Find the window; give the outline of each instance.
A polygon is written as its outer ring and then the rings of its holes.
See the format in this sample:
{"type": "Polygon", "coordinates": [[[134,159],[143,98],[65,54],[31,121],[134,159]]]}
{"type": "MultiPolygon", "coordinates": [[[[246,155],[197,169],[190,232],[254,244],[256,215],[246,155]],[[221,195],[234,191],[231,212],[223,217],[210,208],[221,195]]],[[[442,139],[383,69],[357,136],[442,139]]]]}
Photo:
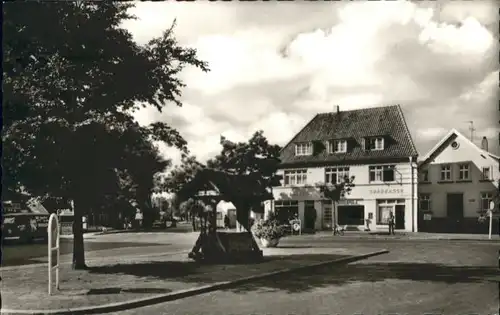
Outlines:
{"type": "Polygon", "coordinates": [[[383,150],[384,148],[384,139],[381,137],[378,137],[374,138],[369,138],[368,141],[368,150],[383,150]]]}
{"type": "Polygon", "coordinates": [[[441,166],[441,181],[450,181],[451,179],[451,165],[445,165],[441,166]]]}
{"type": "Polygon", "coordinates": [[[492,176],[491,175],[491,168],[489,167],[483,167],[482,170],[482,177],[481,179],[486,181],[491,180],[492,176]]]}
{"type": "Polygon", "coordinates": [[[393,165],[385,165],[383,166],[370,166],[369,169],[369,178],[370,182],[377,181],[379,181],[390,182],[395,180],[395,166],[393,165]]]}
{"type": "Polygon", "coordinates": [[[377,200],[377,225],[388,225],[388,221],[390,212],[392,212],[395,217],[395,211],[395,206],[398,205],[404,205],[406,200],[402,199],[391,199],[389,200],[377,200]]]}
{"type": "Polygon", "coordinates": [[[300,143],[295,145],[295,152],[296,156],[300,156],[311,155],[312,153],[312,144],[310,143],[300,143]]]}
{"type": "Polygon", "coordinates": [[[345,177],[349,177],[349,167],[337,167],[335,168],[326,168],[325,171],[325,183],[337,184],[343,182],[345,177]]]}
{"type": "Polygon", "coordinates": [[[429,171],[427,170],[422,170],[420,173],[420,181],[423,182],[429,182],[429,171]]]}
{"type": "Polygon", "coordinates": [[[294,200],[284,201],[286,200],[276,200],[275,203],[275,211],[277,218],[278,221],[283,224],[288,224],[290,220],[298,218],[299,213],[298,208],[298,201],[294,200]]]}
{"type": "Polygon", "coordinates": [[[285,170],[284,173],[284,184],[287,185],[298,185],[305,184],[307,180],[307,170],[303,169],[304,170],[285,170]]]}
{"type": "Polygon", "coordinates": [[[377,220],[377,224],[380,225],[388,225],[388,223],[389,217],[391,212],[393,212],[393,206],[391,205],[381,205],[378,207],[377,220]]]}
{"type": "Polygon", "coordinates": [[[468,180],[469,178],[469,173],[470,175],[469,168],[469,164],[462,164],[460,165],[459,166],[459,180],[468,180]]]}
{"type": "Polygon", "coordinates": [[[347,152],[347,141],[345,140],[334,140],[329,142],[329,153],[343,153],[347,152]]]}
{"type": "Polygon", "coordinates": [[[419,197],[419,207],[421,211],[431,211],[431,195],[422,193],[419,197]]]}
{"type": "Polygon", "coordinates": [[[488,211],[489,209],[490,203],[493,199],[493,193],[487,192],[485,193],[481,193],[481,210],[484,211],[488,211]]]}

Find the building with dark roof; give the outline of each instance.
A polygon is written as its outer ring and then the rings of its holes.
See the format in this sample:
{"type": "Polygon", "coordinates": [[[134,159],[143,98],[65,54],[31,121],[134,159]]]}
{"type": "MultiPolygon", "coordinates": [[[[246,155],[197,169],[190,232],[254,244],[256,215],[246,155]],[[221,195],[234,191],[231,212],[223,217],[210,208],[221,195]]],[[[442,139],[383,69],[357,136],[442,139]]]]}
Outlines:
{"type": "Polygon", "coordinates": [[[387,221],[390,211],[395,215],[396,230],[417,231],[417,176],[416,163],[418,154],[407,126],[401,106],[390,106],[344,111],[337,107],[337,112],[317,114],[300,130],[282,150],[280,174],[283,178],[280,186],[273,189],[275,201],[266,203],[266,209],[295,214],[300,218],[303,229],[331,230],[336,221],[339,226],[346,226],[350,229],[388,230],[387,221]],[[326,183],[341,182],[346,175],[355,177],[355,186],[350,194],[336,205],[322,197],[318,187],[326,183]]]}

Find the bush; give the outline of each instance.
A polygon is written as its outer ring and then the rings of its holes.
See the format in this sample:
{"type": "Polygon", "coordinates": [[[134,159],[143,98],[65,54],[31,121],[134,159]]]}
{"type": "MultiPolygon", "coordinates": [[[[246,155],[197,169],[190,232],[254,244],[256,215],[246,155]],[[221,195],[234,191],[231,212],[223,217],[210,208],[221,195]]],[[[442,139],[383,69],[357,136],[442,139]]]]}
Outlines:
{"type": "Polygon", "coordinates": [[[253,234],[258,238],[270,240],[273,239],[279,239],[285,235],[285,228],[276,217],[273,212],[268,219],[263,219],[257,220],[251,229],[253,234]]]}

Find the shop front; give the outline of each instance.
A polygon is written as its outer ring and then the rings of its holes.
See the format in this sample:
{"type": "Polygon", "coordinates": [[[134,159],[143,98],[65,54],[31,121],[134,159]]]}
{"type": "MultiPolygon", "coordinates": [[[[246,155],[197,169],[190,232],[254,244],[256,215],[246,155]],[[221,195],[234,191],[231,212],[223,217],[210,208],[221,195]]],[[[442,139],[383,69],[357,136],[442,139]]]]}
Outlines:
{"type": "Polygon", "coordinates": [[[296,195],[294,199],[276,200],[271,203],[266,204],[266,209],[270,209],[273,203],[277,214],[285,220],[288,218],[297,217],[301,220],[303,230],[332,230],[335,221],[340,226],[347,226],[349,230],[369,231],[388,231],[388,221],[391,211],[395,217],[395,229],[402,231],[412,231],[412,227],[416,224],[416,198],[412,199],[406,188],[379,188],[359,185],[354,189],[349,197],[335,204],[330,200],[324,200],[319,194],[315,195],[310,193],[302,198],[296,195]]]}

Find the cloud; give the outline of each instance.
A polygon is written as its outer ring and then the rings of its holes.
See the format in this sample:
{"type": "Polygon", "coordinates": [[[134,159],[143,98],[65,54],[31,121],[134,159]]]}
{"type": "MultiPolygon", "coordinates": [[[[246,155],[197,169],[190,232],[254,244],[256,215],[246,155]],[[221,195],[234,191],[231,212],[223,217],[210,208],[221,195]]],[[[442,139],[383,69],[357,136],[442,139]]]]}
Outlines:
{"type": "MultiPolygon", "coordinates": [[[[186,105],[181,108],[170,108],[163,114],[145,110],[139,116],[142,120],[155,119],[169,122],[186,137],[193,152],[206,159],[220,150],[219,141],[220,133],[235,141],[245,139],[258,129],[262,129],[271,141],[284,145],[318,112],[332,111],[337,104],[343,110],[401,103],[418,148],[422,153],[450,128],[467,128],[465,121],[473,120],[479,133],[496,127],[496,113],[494,125],[490,115],[482,115],[482,111],[496,104],[498,69],[497,57],[498,45],[489,24],[497,18],[495,13],[491,19],[487,12],[496,12],[494,2],[480,6],[470,2],[453,3],[448,2],[430,3],[395,1],[391,2],[370,2],[287,4],[262,3],[257,6],[188,4],[171,5],[150,3],[139,10],[147,17],[162,17],[164,21],[178,17],[178,35],[186,45],[196,48],[200,58],[208,62],[212,70],[207,74],[195,69],[188,69],[181,75],[186,84],[182,100],[186,105]],[[300,18],[306,10],[312,15],[300,18]],[[196,12],[194,19],[189,16],[189,12],[196,12]]],[[[165,22],[137,22],[130,28],[136,39],[156,32],[148,32],[147,28],[158,29],[165,26],[165,22]]]]}
{"type": "Polygon", "coordinates": [[[434,127],[432,128],[422,129],[417,132],[419,138],[423,138],[425,140],[434,140],[439,138],[445,135],[449,130],[441,127],[434,127]]]}

